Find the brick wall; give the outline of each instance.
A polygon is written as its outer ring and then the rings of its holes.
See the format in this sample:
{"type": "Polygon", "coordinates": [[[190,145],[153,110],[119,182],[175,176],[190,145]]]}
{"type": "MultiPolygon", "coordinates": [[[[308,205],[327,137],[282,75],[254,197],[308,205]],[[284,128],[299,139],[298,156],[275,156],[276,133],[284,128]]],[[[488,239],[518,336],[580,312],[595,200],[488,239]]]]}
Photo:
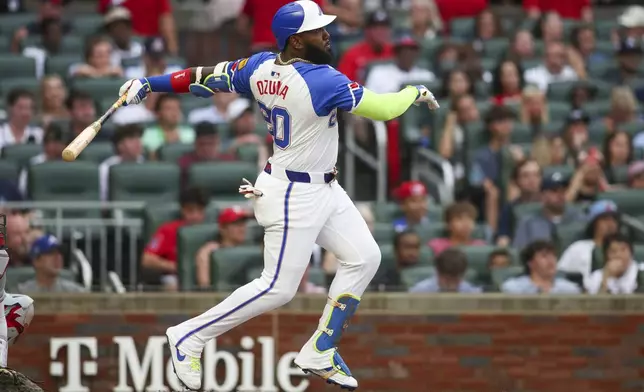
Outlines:
{"type": "MultiPolygon", "coordinates": [[[[504,315],[437,315],[425,316],[377,315],[369,314],[355,317],[341,344],[341,353],[359,380],[362,391],[449,392],[465,391],[584,392],[644,391],[644,315],[589,316],[585,315],[538,316],[504,315]]],[[[58,391],[66,377],[50,377],[50,337],[96,337],[98,345],[98,375],[83,377],[83,384],[92,392],[114,391],[119,375],[119,347],[112,340],[114,336],[131,336],[139,347],[140,359],[149,336],[163,336],[166,327],[184,318],[180,315],[37,315],[24,338],[10,351],[10,365],[43,382],[45,391],[58,391]]],[[[261,316],[220,338],[217,342],[217,349],[237,353],[242,337],[271,336],[275,338],[276,356],[299,349],[317,323],[319,316],[286,312],[261,316]]],[[[315,379],[296,376],[290,380],[293,385],[308,381],[307,391],[336,390],[315,379]]],[[[260,385],[261,353],[255,343],[256,385],[260,385]]],[[[66,363],[67,349],[62,348],[54,358],[69,370],[70,364],[66,363]]],[[[214,372],[223,380],[225,369],[220,365],[216,371],[211,368],[205,371],[214,372]]],[[[82,350],[82,359],[91,360],[88,350],[82,350]]]]}

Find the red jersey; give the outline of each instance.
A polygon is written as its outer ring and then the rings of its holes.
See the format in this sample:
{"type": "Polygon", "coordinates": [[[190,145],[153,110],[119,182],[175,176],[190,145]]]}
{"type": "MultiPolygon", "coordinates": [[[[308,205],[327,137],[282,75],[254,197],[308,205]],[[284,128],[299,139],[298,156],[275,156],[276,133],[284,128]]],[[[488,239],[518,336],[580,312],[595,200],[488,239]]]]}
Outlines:
{"type": "MultiPolygon", "coordinates": [[[[277,43],[274,37],[271,29],[271,25],[274,14],[283,6],[293,1],[291,0],[246,0],[242,12],[245,15],[252,21],[252,31],[251,46],[254,47],[260,46],[265,47],[276,47],[277,43]]],[[[323,0],[312,0],[322,8],[323,0]]]]}
{"type": "Polygon", "coordinates": [[[137,35],[144,36],[160,36],[159,18],[164,15],[172,12],[172,8],[169,0],[99,0],[99,6],[98,8],[100,13],[106,13],[111,6],[122,6],[126,8],[131,12],[132,22],[132,28],[137,35]]]}
{"type": "Polygon", "coordinates": [[[564,1],[558,0],[523,0],[523,6],[526,11],[536,8],[543,13],[554,11],[558,13],[562,18],[575,19],[581,19],[583,9],[590,6],[590,0],[568,0],[564,1]]]}
{"type": "Polygon", "coordinates": [[[454,18],[469,17],[473,17],[477,15],[482,11],[488,7],[488,0],[436,0],[436,6],[437,6],[442,19],[447,29],[449,28],[449,22],[454,18]]]}
{"type": "Polygon", "coordinates": [[[369,62],[379,60],[385,60],[393,57],[393,46],[390,44],[386,45],[380,52],[375,52],[372,47],[367,42],[363,41],[358,43],[347,50],[342,57],[338,66],[338,70],[347,76],[349,80],[356,81],[360,83],[364,83],[366,75],[364,75],[365,68],[369,62]]]}
{"type": "Polygon", "coordinates": [[[177,238],[178,230],[186,224],[183,220],[176,220],[164,224],[159,227],[146,246],[144,252],[153,254],[169,261],[176,262],[177,260],[177,238]]]}

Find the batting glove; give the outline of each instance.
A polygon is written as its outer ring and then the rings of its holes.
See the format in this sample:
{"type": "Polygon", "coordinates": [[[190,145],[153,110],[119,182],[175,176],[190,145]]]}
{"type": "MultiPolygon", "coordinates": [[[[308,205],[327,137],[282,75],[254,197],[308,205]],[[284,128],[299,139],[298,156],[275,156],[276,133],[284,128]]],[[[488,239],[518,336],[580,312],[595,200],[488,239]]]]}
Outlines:
{"type": "Polygon", "coordinates": [[[132,104],[139,104],[145,99],[150,92],[150,88],[149,84],[145,78],[140,79],[133,79],[129,80],[123,84],[120,88],[119,92],[119,96],[127,95],[126,101],[124,105],[125,106],[132,104]]]}
{"type": "Polygon", "coordinates": [[[415,86],[418,90],[418,95],[416,101],[413,103],[418,106],[421,103],[427,103],[430,110],[435,110],[439,108],[439,104],[434,96],[425,86],[421,85],[417,85],[415,86]]]}
{"type": "Polygon", "coordinates": [[[243,179],[244,184],[239,187],[239,193],[244,195],[245,198],[249,199],[263,196],[263,192],[255,188],[251,182],[244,178],[243,179]]]}

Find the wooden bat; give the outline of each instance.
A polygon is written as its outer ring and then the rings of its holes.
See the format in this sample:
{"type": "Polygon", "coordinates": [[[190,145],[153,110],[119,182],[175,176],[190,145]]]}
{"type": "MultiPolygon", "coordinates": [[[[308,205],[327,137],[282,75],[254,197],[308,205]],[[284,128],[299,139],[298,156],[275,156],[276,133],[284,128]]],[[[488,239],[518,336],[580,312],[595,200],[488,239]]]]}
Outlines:
{"type": "Polygon", "coordinates": [[[103,125],[113,114],[119,108],[126,102],[127,94],[124,94],[97,120],[85,129],[63,150],[62,155],[63,160],[70,162],[76,160],[80,154],[89,144],[95,137],[101,129],[103,125]]]}

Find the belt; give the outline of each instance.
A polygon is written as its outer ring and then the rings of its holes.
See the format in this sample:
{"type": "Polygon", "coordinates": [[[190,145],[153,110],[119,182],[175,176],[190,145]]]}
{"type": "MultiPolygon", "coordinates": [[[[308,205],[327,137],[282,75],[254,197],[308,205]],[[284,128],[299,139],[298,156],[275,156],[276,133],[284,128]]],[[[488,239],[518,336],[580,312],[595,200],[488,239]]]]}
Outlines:
{"type": "Polygon", "coordinates": [[[272,165],[269,161],[264,168],[264,172],[273,176],[287,181],[294,182],[322,184],[327,184],[335,180],[337,172],[336,171],[324,173],[317,173],[299,172],[286,169],[272,165]]]}

